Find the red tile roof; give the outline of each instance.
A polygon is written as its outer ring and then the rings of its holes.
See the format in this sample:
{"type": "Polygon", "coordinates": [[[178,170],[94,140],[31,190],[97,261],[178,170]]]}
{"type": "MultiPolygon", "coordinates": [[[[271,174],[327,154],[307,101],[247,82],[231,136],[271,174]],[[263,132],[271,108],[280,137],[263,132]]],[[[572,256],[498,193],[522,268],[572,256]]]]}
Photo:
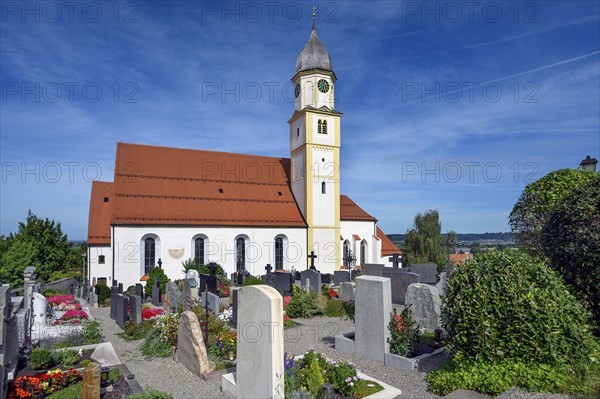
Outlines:
{"type": "Polygon", "coordinates": [[[361,240],[360,236],[359,236],[355,234],[353,234],[354,241],[355,240],[359,241],[361,240]]]}
{"type": "Polygon", "coordinates": [[[377,236],[377,237],[381,239],[382,243],[381,252],[382,257],[387,256],[393,255],[394,253],[401,254],[403,254],[383,232],[378,226],[376,230],[377,236]]]}
{"type": "Polygon", "coordinates": [[[340,195],[340,220],[373,221],[377,221],[377,219],[370,215],[361,208],[353,201],[349,197],[345,195],[340,195]]]}
{"type": "Polygon", "coordinates": [[[473,255],[469,253],[467,254],[450,254],[450,260],[455,264],[464,264],[466,260],[473,259],[473,255]]]}
{"type": "Polygon", "coordinates": [[[109,182],[105,182],[93,181],[90,202],[90,208],[88,224],[88,238],[87,243],[91,245],[110,245],[111,241],[111,234],[110,229],[111,223],[112,209],[114,205],[114,184],[109,182]]]}

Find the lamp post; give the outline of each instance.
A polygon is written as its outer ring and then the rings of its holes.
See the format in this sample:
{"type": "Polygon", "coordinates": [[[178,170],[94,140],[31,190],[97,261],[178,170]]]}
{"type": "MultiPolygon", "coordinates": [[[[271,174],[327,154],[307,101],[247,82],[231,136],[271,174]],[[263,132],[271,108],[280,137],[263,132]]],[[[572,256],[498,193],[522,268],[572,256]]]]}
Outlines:
{"type": "Polygon", "coordinates": [[[581,171],[584,172],[595,172],[598,161],[596,158],[592,158],[588,155],[584,160],[582,160],[579,166],[581,171]]]}

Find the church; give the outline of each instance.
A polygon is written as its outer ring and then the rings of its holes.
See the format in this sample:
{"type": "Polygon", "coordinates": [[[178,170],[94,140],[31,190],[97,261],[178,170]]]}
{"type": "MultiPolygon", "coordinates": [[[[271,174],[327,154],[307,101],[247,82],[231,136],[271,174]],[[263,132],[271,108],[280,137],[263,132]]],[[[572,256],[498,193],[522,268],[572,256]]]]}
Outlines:
{"type": "Polygon", "coordinates": [[[275,269],[303,271],[313,263],[322,274],[372,263],[391,264],[390,255],[401,253],[379,228],[376,219],[340,192],[341,113],[334,109],[336,75],[328,51],[318,38],[314,22],[308,41],[298,56],[292,81],[294,86],[294,109],[289,122],[290,158],[282,158],[124,143],[117,143],[113,182],[92,182],[88,228],[88,278],[108,282],[115,279],[127,286],[146,280],[150,270],[159,265],[172,280],[184,278],[182,262],[191,258],[202,264],[217,262],[228,274],[244,271],[257,276],[263,274],[268,263],[275,269]]]}

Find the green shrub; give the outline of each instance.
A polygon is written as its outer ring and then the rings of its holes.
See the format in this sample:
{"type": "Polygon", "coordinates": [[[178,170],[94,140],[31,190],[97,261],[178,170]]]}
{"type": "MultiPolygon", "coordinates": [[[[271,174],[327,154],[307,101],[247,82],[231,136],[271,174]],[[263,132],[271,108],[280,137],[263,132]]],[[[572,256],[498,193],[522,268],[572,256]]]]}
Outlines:
{"type": "Polygon", "coordinates": [[[151,389],[148,389],[143,393],[131,395],[127,396],[128,399],[172,399],[173,397],[172,395],[166,392],[165,392],[150,388],[151,389]]]}
{"type": "Polygon", "coordinates": [[[353,396],[356,390],[356,381],[358,380],[356,376],[356,369],[352,366],[348,364],[344,363],[340,363],[332,367],[331,366],[327,372],[327,380],[332,383],[336,391],[340,393],[343,396],[353,396]],[[349,383],[345,380],[349,378],[353,379],[349,383]]]}
{"type": "Polygon", "coordinates": [[[80,362],[80,367],[84,368],[88,366],[91,362],[91,360],[87,359],[85,359],[80,362]]]}
{"type": "Polygon", "coordinates": [[[158,267],[154,267],[150,272],[144,288],[147,297],[152,297],[152,291],[155,279],[159,279],[160,283],[159,285],[161,293],[165,293],[166,285],[169,280],[165,273],[163,269],[158,267]]]}
{"type": "Polygon", "coordinates": [[[82,390],[84,382],[80,381],[54,393],[46,397],[46,399],[77,399],[81,397],[82,390]]]}
{"type": "Polygon", "coordinates": [[[153,327],[153,320],[144,320],[138,325],[132,320],[128,320],[125,325],[124,331],[118,334],[122,338],[129,341],[144,339],[148,333],[153,327]]]}
{"type": "Polygon", "coordinates": [[[58,352],[59,362],[67,368],[72,368],[75,364],[79,362],[80,358],[80,357],[76,351],[68,349],[66,349],[62,351],[58,352]]]}
{"type": "Polygon", "coordinates": [[[345,314],[345,317],[353,322],[355,321],[355,301],[353,300],[349,300],[347,301],[343,301],[342,306],[343,309],[345,314]]]}
{"type": "Polygon", "coordinates": [[[42,292],[42,295],[47,298],[48,297],[57,295],[60,293],[56,290],[52,289],[47,289],[42,292]]]}
{"type": "Polygon", "coordinates": [[[451,345],[468,358],[497,362],[510,358],[534,363],[554,365],[566,364],[575,369],[589,362],[594,340],[589,327],[589,316],[583,307],[570,293],[557,273],[548,267],[540,260],[515,250],[487,252],[456,268],[449,284],[442,308],[443,323],[449,334],[451,345]]]}
{"type": "Polygon", "coordinates": [[[286,308],[286,312],[289,317],[294,318],[300,317],[305,318],[309,318],[324,312],[318,301],[318,296],[316,292],[312,291],[310,293],[302,292],[293,296],[286,308]]]}
{"type": "Polygon", "coordinates": [[[162,338],[162,331],[158,328],[154,327],[149,330],[147,334],[144,342],[140,348],[143,355],[149,357],[167,357],[171,356],[172,352],[172,348],[169,344],[164,342],[162,338]]]}
{"type": "Polygon", "coordinates": [[[590,389],[578,381],[567,365],[560,366],[540,365],[535,363],[523,362],[507,359],[493,364],[487,361],[470,361],[459,356],[446,364],[440,369],[431,373],[427,377],[427,381],[432,392],[438,395],[445,395],[457,389],[463,389],[472,390],[493,395],[499,395],[515,385],[528,391],[541,393],[552,392],[556,393],[561,392],[573,394],[590,393],[590,389]]]}
{"type": "Polygon", "coordinates": [[[257,285],[261,285],[265,283],[264,282],[260,277],[257,277],[250,275],[246,277],[244,281],[243,286],[257,285]]]}
{"type": "Polygon", "coordinates": [[[346,315],[346,314],[345,310],[343,306],[344,302],[339,300],[329,300],[327,303],[325,310],[325,315],[329,317],[342,317],[346,315]]]}
{"type": "Polygon", "coordinates": [[[97,285],[96,288],[96,292],[98,296],[98,304],[102,304],[104,305],[108,303],[110,299],[110,287],[109,287],[105,285],[97,285]]]}
{"type": "Polygon", "coordinates": [[[102,337],[100,323],[95,320],[87,320],[83,322],[83,340],[86,345],[94,344],[102,342],[102,337]]]}
{"type": "Polygon", "coordinates": [[[315,397],[318,397],[321,391],[324,380],[322,371],[320,367],[316,358],[314,358],[300,370],[301,379],[305,385],[306,390],[315,397]]]}
{"type": "Polygon", "coordinates": [[[134,295],[135,293],[135,285],[133,285],[129,286],[126,290],[126,293],[130,295],[134,295]]]}
{"type": "Polygon", "coordinates": [[[32,368],[36,370],[44,370],[49,368],[53,366],[56,362],[54,354],[49,350],[40,348],[36,348],[32,350],[29,359],[29,363],[32,368]]]}

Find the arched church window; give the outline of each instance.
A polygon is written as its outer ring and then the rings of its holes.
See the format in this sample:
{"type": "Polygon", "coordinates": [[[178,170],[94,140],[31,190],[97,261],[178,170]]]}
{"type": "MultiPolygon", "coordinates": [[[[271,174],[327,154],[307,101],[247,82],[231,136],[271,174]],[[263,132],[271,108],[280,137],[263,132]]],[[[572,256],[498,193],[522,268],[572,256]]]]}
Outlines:
{"type": "Polygon", "coordinates": [[[363,240],[361,243],[360,250],[360,259],[361,265],[364,265],[366,262],[366,258],[367,246],[366,241],[363,240]]]}
{"type": "Polygon", "coordinates": [[[205,260],[205,242],[203,238],[196,238],[194,241],[194,259],[197,263],[199,265],[203,265],[206,263],[205,260]]]}
{"type": "Polygon", "coordinates": [[[323,121],[319,119],[318,122],[318,133],[321,134],[322,134],[323,121]]]}
{"type": "Polygon", "coordinates": [[[322,194],[326,194],[326,183],[324,182],[323,181],[321,186],[322,192],[322,194]]]}
{"type": "Polygon", "coordinates": [[[246,245],[245,240],[242,236],[236,240],[236,271],[240,272],[241,271],[245,270],[246,254],[246,245]]]}
{"type": "Polygon", "coordinates": [[[275,269],[283,269],[283,238],[279,237],[278,236],[275,240],[275,269]]]}
{"type": "Polygon", "coordinates": [[[321,133],[323,134],[327,134],[327,121],[325,120],[323,120],[322,124],[321,133]]]}
{"type": "Polygon", "coordinates": [[[350,254],[350,244],[348,240],[345,240],[343,246],[343,263],[344,267],[349,268],[349,266],[350,258],[349,260],[350,254]]]}
{"type": "Polygon", "coordinates": [[[151,269],[155,267],[155,258],[156,254],[155,249],[155,239],[151,237],[144,239],[144,267],[145,275],[148,275],[151,269]]]}

